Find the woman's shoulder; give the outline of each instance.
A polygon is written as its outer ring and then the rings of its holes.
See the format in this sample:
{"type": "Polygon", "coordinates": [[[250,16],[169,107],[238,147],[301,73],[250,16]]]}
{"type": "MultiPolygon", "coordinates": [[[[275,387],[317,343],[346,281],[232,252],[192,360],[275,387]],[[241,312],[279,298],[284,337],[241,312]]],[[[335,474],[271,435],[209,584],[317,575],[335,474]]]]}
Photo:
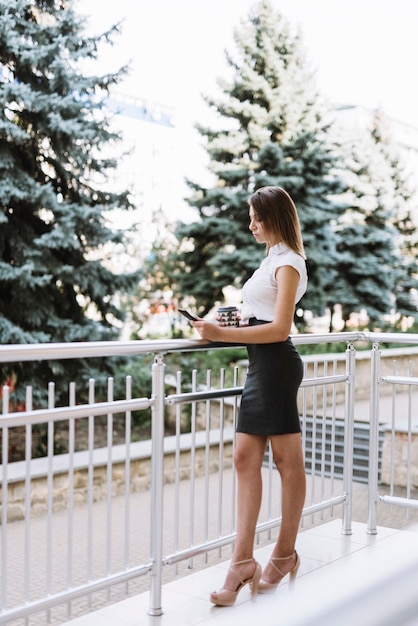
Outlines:
{"type": "Polygon", "coordinates": [[[302,275],[306,272],[306,262],[304,257],[284,244],[278,244],[269,251],[269,257],[271,268],[276,269],[277,267],[289,265],[293,267],[302,275]]]}

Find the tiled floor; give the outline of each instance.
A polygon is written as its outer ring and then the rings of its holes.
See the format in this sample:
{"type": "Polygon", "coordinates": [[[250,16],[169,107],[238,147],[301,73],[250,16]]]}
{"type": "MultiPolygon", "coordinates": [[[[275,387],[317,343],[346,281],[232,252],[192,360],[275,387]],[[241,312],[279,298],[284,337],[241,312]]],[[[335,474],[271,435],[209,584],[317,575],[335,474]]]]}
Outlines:
{"type": "MultiPolygon", "coordinates": [[[[226,608],[214,607],[208,600],[209,591],[221,587],[229,561],[176,580],[164,586],[162,596],[163,615],[149,616],[149,594],[145,593],[68,622],[68,626],[252,626],[258,623],[262,626],[418,626],[418,529],[402,530],[379,527],[377,536],[367,535],[365,524],[353,522],[351,536],[341,535],[341,520],[336,520],[299,533],[297,548],[302,561],[293,590],[284,580],[275,594],[259,596],[251,603],[248,586],[241,591],[235,606],[226,608]],[[402,615],[402,611],[414,595],[416,604],[409,616],[402,615]],[[409,570],[406,577],[400,576],[405,570],[409,570]]],[[[268,560],[271,547],[265,546],[255,551],[255,557],[262,565],[268,560]]]]}

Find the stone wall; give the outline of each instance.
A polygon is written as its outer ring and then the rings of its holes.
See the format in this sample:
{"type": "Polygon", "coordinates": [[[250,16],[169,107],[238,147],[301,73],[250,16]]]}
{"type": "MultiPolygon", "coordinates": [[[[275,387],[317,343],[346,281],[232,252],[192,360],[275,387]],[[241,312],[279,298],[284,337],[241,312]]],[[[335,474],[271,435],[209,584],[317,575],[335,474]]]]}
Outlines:
{"type": "Polygon", "coordinates": [[[409,438],[408,432],[405,429],[397,428],[392,437],[392,430],[387,430],[384,438],[382,454],[381,481],[384,484],[391,484],[392,476],[392,463],[393,465],[393,479],[394,485],[407,488],[409,471],[409,486],[413,489],[418,489],[418,432],[416,428],[409,438]],[[408,454],[409,456],[409,468],[408,465],[408,454]]]}
{"type": "MultiPolygon", "coordinates": [[[[130,492],[136,492],[149,489],[151,485],[151,441],[145,441],[131,444],[129,467],[130,471],[130,492]]],[[[26,470],[26,462],[12,463],[8,468],[8,522],[23,520],[25,516],[26,470]]],[[[165,437],[164,476],[165,482],[175,482],[177,472],[180,479],[190,478],[191,462],[191,447],[190,434],[180,436],[181,453],[178,469],[176,465],[175,451],[176,437],[165,437]]],[[[48,458],[31,460],[30,504],[32,516],[44,514],[48,511],[48,458]]],[[[68,507],[70,477],[68,470],[71,462],[67,454],[54,456],[53,469],[51,503],[54,512],[68,507]]],[[[73,458],[73,484],[72,497],[74,506],[87,503],[89,496],[89,463],[88,452],[76,452],[73,458]]],[[[94,450],[92,469],[92,492],[93,502],[107,498],[108,449],[94,450]]],[[[110,465],[112,473],[112,496],[123,495],[125,491],[127,463],[125,445],[112,447],[112,457],[110,465]]],[[[206,457],[205,443],[206,432],[199,432],[195,438],[195,475],[203,475],[205,471],[206,457]]],[[[214,472],[219,469],[219,430],[212,430],[209,452],[209,471],[214,472]]],[[[232,463],[232,428],[225,429],[223,452],[224,467],[230,467],[232,463]]],[[[2,502],[2,490],[0,481],[0,498],[2,502]]]]}

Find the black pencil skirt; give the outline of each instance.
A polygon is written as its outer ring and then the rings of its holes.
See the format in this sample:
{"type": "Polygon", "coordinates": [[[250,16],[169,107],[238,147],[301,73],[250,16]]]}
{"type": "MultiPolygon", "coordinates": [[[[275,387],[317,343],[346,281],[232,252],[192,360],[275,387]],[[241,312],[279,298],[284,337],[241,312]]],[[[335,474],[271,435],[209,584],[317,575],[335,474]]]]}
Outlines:
{"type": "MultiPolygon", "coordinates": [[[[249,367],[242,395],[236,430],[243,433],[262,435],[277,435],[301,432],[300,420],[297,404],[297,395],[303,376],[303,366],[301,358],[290,338],[283,342],[264,344],[248,344],[247,349],[249,361],[249,367]]],[[[250,325],[267,323],[251,318],[250,325]]]]}

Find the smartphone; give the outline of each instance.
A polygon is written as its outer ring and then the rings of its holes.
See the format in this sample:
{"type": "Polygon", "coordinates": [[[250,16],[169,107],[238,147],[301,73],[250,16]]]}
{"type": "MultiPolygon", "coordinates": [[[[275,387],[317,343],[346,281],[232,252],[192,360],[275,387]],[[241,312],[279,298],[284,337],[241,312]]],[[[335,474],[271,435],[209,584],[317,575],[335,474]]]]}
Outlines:
{"type": "Polygon", "coordinates": [[[182,309],[179,308],[178,311],[184,316],[188,319],[193,321],[197,321],[198,318],[189,312],[189,311],[182,309]]]}

